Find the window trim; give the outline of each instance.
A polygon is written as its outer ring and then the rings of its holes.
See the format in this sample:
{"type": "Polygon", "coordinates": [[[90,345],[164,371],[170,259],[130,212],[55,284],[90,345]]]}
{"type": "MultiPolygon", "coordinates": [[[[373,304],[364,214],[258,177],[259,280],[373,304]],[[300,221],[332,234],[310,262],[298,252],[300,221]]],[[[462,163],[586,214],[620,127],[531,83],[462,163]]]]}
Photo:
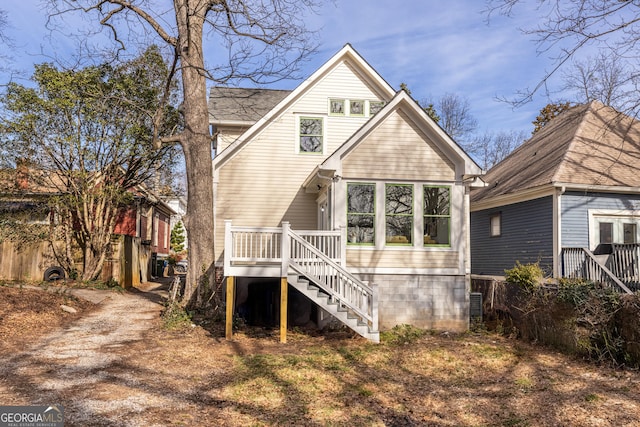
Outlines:
{"type": "Polygon", "coordinates": [[[369,101],[369,105],[368,112],[370,117],[374,116],[376,114],[382,110],[386,104],[386,102],[384,101],[369,101]],[[377,110],[379,111],[374,112],[372,111],[372,107],[375,105],[379,105],[381,107],[377,110]]]}
{"type": "Polygon", "coordinates": [[[346,219],[347,245],[357,247],[359,246],[372,247],[376,246],[376,235],[377,205],[377,199],[376,182],[351,182],[346,182],[345,205],[346,214],[345,219],[346,219]],[[364,242],[351,242],[349,238],[349,214],[356,215],[369,215],[373,217],[373,238],[371,243],[364,242]],[[349,186],[353,185],[373,187],[373,212],[369,213],[355,212],[349,212],[349,186]]]}
{"type": "Polygon", "coordinates": [[[498,213],[494,213],[489,216],[489,236],[492,237],[500,237],[502,234],[502,213],[500,212],[496,212],[498,213]],[[497,219],[497,232],[494,232],[494,219],[497,219]]]}
{"type": "Polygon", "coordinates": [[[329,98],[328,103],[329,103],[328,108],[328,112],[330,116],[335,116],[339,117],[346,116],[346,102],[347,100],[343,98],[329,98]],[[332,107],[333,107],[334,102],[336,103],[341,101],[342,105],[342,112],[334,112],[332,107]]]}
{"type": "MultiPolygon", "coordinates": [[[[326,117],[321,116],[303,115],[298,115],[296,122],[296,154],[307,155],[324,155],[326,147],[326,117]],[[301,145],[301,121],[306,119],[307,120],[320,120],[321,122],[322,134],[320,135],[321,139],[321,151],[303,151],[301,145]]],[[[310,134],[304,136],[316,136],[310,134]]]]}
{"type": "Polygon", "coordinates": [[[385,193],[384,204],[385,208],[384,213],[385,235],[385,246],[413,246],[415,241],[414,236],[414,228],[416,212],[415,205],[416,201],[415,194],[415,184],[404,184],[389,182],[385,182],[385,193]],[[411,214],[391,214],[387,212],[387,196],[389,187],[410,187],[411,191],[411,214]],[[392,242],[388,241],[387,232],[387,219],[389,216],[398,217],[409,217],[411,220],[411,231],[408,242],[392,242]]]}
{"type": "Polygon", "coordinates": [[[348,100],[349,110],[349,116],[356,117],[364,117],[365,115],[366,110],[365,105],[365,100],[363,99],[350,99],[348,100]],[[360,103],[361,105],[361,113],[353,113],[352,107],[354,103],[360,103]]]}
{"type": "MultiPolygon", "coordinates": [[[[616,236],[624,238],[622,227],[623,222],[627,220],[632,220],[626,222],[634,222],[640,225],[640,210],[614,209],[588,209],[588,244],[590,249],[594,250],[600,243],[599,222],[613,222],[613,240],[616,241],[616,236]]],[[[640,233],[640,227],[638,227],[638,233],[640,233]]]]}
{"type": "Polygon", "coordinates": [[[448,243],[444,244],[440,243],[424,243],[424,237],[423,240],[423,247],[452,247],[452,234],[451,230],[452,220],[452,186],[448,185],[444,185],[422,184],[422,193],[423,197],[422,204],[422,215],[423,231],[422,229],[423,236],[425,236],[426,230],[424,226],[426,218],[447,218],[447,223],[448,243]],[[424,191],[428,188],[446,188],[449,194],[448,201],[448,215],[432,215],[426,214],[425,209],[425,204],[424,191]]]}

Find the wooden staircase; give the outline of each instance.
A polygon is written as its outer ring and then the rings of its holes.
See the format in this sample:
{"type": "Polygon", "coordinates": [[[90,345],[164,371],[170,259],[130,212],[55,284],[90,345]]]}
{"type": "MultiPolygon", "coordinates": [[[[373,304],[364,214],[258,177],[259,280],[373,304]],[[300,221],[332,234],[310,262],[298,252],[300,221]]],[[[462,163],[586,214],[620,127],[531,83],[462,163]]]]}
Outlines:
{"type": "Polygon", "coordinates": [[[374,342],[379,342],[379,334],[377,320],[377,300],[373,289],[348,272],[345,268],[337,263],[301,236],[289,229],[288,234],[290,238],[289,244],[290,257],[287,277],[288,283],[320,307],[360,335],[374,342]]]}
{"type": "Polygon", "coordinates": [[[228,219],[225,223],[225,253],[224,266],[225,276],[268,277],[286,278],[288,283],[322,309],[362,336],[374,342],[379,342],[377,293],[370,286],[353,275],[345,268],[346,258],[346,231],[309,230],[296,232],[290,229],[288,222],[283,222],[281,227],[234,227],[228,219]]]}
{"type": "Polygon", "coordinates": [[[320,288],[312,284],[306,279],[295,274],[288,275],[288,283],[318,306],[330,314],[346,326],[365,338],[375,343],[379,343],[380,339],[379,331],[373,330],[367,321],[346,305],[325,292],[320,288]]]}

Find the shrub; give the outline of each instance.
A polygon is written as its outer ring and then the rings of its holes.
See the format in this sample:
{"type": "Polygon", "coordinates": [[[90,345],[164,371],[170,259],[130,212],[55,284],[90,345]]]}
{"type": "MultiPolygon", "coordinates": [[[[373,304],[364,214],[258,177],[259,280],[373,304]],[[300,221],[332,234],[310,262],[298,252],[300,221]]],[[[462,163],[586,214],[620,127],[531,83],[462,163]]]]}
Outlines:
{"type": "Polygon", "coordinates": [[[516,285],[530,292],[543,283],[544,273],[542,269],[538,263],[521,264],[518,260],[512,269],[505,270],[505,276],[508,283],[516,285]]]}

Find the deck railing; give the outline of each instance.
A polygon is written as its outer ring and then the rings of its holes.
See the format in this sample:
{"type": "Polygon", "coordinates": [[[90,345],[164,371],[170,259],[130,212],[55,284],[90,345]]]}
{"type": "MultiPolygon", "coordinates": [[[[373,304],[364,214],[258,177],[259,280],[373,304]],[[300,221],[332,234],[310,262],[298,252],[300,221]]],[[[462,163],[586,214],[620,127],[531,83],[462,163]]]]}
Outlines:
{"type": "MultiPolygon", "coordinates": [[[[232,226],[231,221],[225,221],[225,266],[236,264],[278,264],[291,257],[287,250],[282,247],[288,243],[283,238],[283,229],[288,227],[288,223],[283,221],[283,227],[254,227],[232,226]]],[[[341,230],[301,230],[296,233],[337,264],[344,264],[345,252],[346,233],[341,230]]]]}
{"type": "Polygon", "coordinates": [[[363,321],[367,322],[372,330],[377,330],[377,303],[373,289],[346,270],[346,230],[315,230],[295,231],[291,230],[288,222],[283,222],[281,227],[252,227],[232,226],[231,221],[225,221],[225,249],[224,258],[225,274],[232,275],[237,271],[249,271],[247,272],[267,271],[280,277],[288,277],[291,271],[309,280],[329,296],[331,302],[338,304],[343,308],[357,314],[363,321]],[[252,270],[241,270],[244,268],[252,268],[252,270]]]}
{"type": "Polygon", "coordinates": [[[612,271],[612,273],[616,276],[632,290],[640,290],[640,244],[612,244],[612,253],[606,266],[612,271]]]}
{"type": "Polygon", "coordinates": [[[562,252],[563,260],[563,277],[570,278],[581,278],[608,286],[615,290],[631,294],[633,292],[608,268],[604,264],[600,263],[592,252],[586,248],[569,247],[565,247],[562,252]]]}
{"type": "Polygon", "coordinates": [[[310,243],[301,235],[289,229],[288,234],[290,238],[290,254],[289,267],[312,282],[328,295],[332,302],[340,305],[346,310],[352,311],[369,324],[372,330],[377,330],[375,295],[373,289],[358,279],[341,266],[332,260],[319,249],[310,243]]]}

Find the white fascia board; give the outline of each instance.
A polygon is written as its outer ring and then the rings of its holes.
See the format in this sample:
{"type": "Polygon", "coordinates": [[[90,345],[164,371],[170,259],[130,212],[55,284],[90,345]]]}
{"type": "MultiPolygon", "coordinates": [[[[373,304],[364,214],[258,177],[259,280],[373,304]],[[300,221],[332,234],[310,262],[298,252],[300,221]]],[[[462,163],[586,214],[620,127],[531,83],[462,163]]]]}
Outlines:
{"type": "Polygon", "coordinates": [[[256,121],[236,120],[224,120],[220,121],[210,121],[210,124],[219,127],[249,127],[256,123],[254,122],[256,121]]]}
{"type": "Polygon", "coordinates": [[[582,184],[566,183],[558,182],[553,184],[557,188],[562,189],[562,192],[571,191],[578,191],[585,192],[583,191],[598,193],[608,193],[631,194],[640,194],[640,187],[618,186],[610,186],[596,185],[582,184]]]}
{"type": "Polygon", "coordinates": [[[502,195],[489,199],[475,202],[471,201],[470,211],[474,212],[498,207],[527,201],[554,195],[556,186],[551,185],[547,185],[521,191],[515,193],[502,195]]]}

